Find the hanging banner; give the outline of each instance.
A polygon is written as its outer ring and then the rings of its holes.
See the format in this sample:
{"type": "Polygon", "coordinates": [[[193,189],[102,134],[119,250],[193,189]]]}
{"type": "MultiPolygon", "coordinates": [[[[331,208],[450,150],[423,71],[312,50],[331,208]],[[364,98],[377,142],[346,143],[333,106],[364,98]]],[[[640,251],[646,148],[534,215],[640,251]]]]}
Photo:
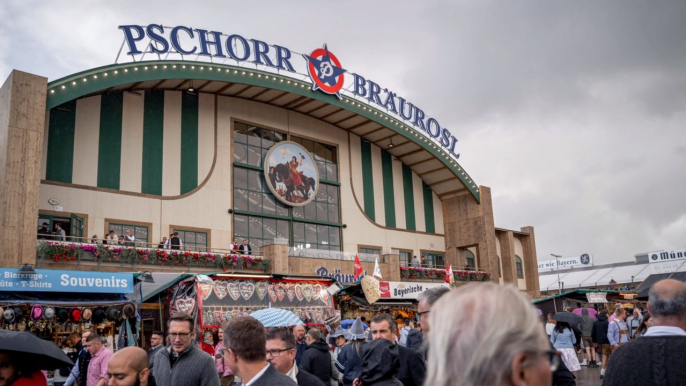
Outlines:
{"type": "Polygon", "coordinates": [[[35,270],[36,274],[19,274],[17,268],[0,268],[0,291],[18,291],[96,293],[117,293],[128,294],[133,293],[133,273],[119,273],[84,271],[43,270],[41,269],[35,270]]]}
{"type": "Polygon", "coordinates": [[[586,296],[589,303],[608,303],[607,299],[606,301],[606,296],[607,294],[603,292],[599,292],[601,293],[587,293],[586,296]]]}
{"type": "Polygon", "coordinates": [[[450,288],[449,283],[418,283],[396,282],[380,282],[380,299],[417,299],[421,293],[428,289],[438,287],[443,287],[450,288]]]}

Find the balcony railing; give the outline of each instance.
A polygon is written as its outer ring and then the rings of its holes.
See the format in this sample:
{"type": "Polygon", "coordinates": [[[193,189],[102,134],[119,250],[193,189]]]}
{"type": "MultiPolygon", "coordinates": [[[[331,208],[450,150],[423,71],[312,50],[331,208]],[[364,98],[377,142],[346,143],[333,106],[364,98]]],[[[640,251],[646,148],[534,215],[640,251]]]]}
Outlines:
{"type": "MultiPolygon", "coordinates": [[[[440,280],[444,281],[446,277],[446,269],[440,269],[416,267],[400,267],[400,274],[401,280],[406,280],[410,281],[417,280],[440,280]]],[[[453,270],[453,277],[456,282],[485,281],[491,280],[491,276],[488,272],[473,270],[453,270]]]]}
{"type": "Polygon", "coordinates": [[[105,263],[114,263],[122,266],[153,265],[173,267],[205,267],[225,271],[238,271],[242,270],[267,271],[270,267],[270,262],[262,256],[237,254],[233,251],[217,252],[202,252],[190,250],[161,249],[157,248],[136,247],[117,245],[107,245],[99,243],[87,243],[41,240],[37,241],[37,263],[55,263],[78,264],[82,262],[94,262],[98,265],[105,263]]]}
{"type": "Polygon", "coordinates": [[[362,253],[337,251],[303,248],[289,247],[289,256],[296,257],[300,257],[320,259],[354,261],[356,256],[358,256],[361,262],[375,262],[377,258],[379,263],[386,263],[385,259],[382,255],[362,253]]]}

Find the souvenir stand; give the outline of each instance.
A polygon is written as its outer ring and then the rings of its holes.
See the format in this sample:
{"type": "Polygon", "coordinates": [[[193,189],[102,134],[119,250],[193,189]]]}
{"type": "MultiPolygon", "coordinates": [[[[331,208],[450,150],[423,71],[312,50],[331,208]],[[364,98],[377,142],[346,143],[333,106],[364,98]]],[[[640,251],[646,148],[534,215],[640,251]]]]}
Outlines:
{"type": "Polygon", "coordinates": [[[85,271],[33,270],[20,272],[15,268],[0,268],[0,329],[24,331],[28,331],[43,339],[54,341],[59,347],[72,332],[80,332],[88,328],[96,330],[107,341],[106,345],[113,349],[118,347],[117,340],[122,322],[128,320],[130,325],[131,337],[135,342],[137,304],[124,296],[133,293],[133,274],[85,271]]]}

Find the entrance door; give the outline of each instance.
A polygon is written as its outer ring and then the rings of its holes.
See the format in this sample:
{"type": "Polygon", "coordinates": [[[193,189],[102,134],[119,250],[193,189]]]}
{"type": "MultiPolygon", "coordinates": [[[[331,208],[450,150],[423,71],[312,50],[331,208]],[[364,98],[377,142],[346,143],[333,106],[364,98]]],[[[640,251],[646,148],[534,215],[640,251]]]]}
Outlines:
{"type": "Polygon", "coordinates": [[[71,240],[75,242],[88,242],[84,238],[84,219],[72,213],[71,218],[70,226],[71,224],[71,230],[70,234],[71,236],[71,240]]]}

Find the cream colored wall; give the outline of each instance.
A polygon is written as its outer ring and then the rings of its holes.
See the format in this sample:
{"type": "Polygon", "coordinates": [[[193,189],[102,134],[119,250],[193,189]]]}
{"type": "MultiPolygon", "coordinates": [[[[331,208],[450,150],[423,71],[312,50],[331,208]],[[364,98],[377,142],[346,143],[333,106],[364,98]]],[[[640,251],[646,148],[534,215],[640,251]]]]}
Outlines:
{"type": "MultiPolygon", "coordinates": [[[[348,137],[346,132],[320,120],[264,104],[228,97],[219,97],[217,103],[217,150],[215,166],[206,185],[191,195],[178,199],[168,200],[41,184],[40,210],[54,210],[46,201],[50,198],[58,198],[65,212],[84,213],[89,214],[87,235],[103,235],[106,218],[140,222],[152,223],[151,242],[157,242],[168,233],[170,224],[181,226],[211,229],[212,248],[229,248],[232,231],[232,216],[226,212],[232,207],[232,165],[233,157],[231,133],[231,119],[241,120],[285,131],[289,128],[292,134],[321,140],[338,146],[342,222],[348,225],[343,231],[343,247],[345,252],[357,252],[359,245],[371,245],[389,249],[393,248],[408,249],[419,255],[420,249],[430,249],[429,244],[434,244],[434,251],[445,251],[444,237],[411,232],[386,229],[368,220],[361,210],[363,196],[357,195],[358,207],[351,182],[350,161],[355,169],[361,166],[359,146],[353,146],[352,160],[349,158],[348,137]]],[[[177,141],[167,141],[166,135],[169,128],[165,127],[165,181],[168,181],[166,165],[174,161],[166,159],[169,148],[178,147],[177,141]]],[[[423,202],[421,198],[421,181],[417,181],[420,189],[414,193],[421,199],[415,203],[422,211],[415,216],[423,222],[423,202]]],[[[172,186],[169,182],[163,182],[164,194],[170,194],[174,188],[179,189],[178,176],[172,186]]],[[[402,190],[402,172],[399,179],[394,178],[396,189],[402,190]]],[[[358,172],[353,177],[354,184],[361,186],[361,176],[358,172]]],[[[165,103],[181,104],[165,94],[165,103]]],[[[207,130],[208,123],[200,121],[199,131],[207,130]]],[[[201,93],[200,106],[207,108],[205,96],[201,93]]],[[[398,212],[405,212],[402,202],[395,208],[402,208],[398,212]]],[[[437,224],[444,222],[437,218],[437,224]]],[[[383,203],[382,195],[379,201],[383,203]]]]}
{"type": "Polygon", "coordinates": [[[122,125],[122,141],[120,167],[120,191],[141,192],[142,188],[143,140],[144,114],[144,102],[145,94],[141,92],[141,95],[123,92],[122,125]]]}
{"type": "Polygon", "coordinates": [[[74,149],[79,149],[79,151],[74,151],[73,163],[72,180],[74,184],[93,186],[97,186],[98,170],[99,136],[101,96],[94,96],[87,98],[79,99],[76,103],[76,109],[74,135],[74,149]]]}
{"type": "MultiPolygon", "coordinates": [[[[515,254],[518,256],[524,261],[525,257],[523,253],[523,248],[521,242],[518,238],[514,238],[515,254]]],[[[526,283],[525,278],[527,274],[525,264],[522,263],[522,267],[524,278],[518,278],[518,288],[522,290],[526,290],[526,283]]]]}

